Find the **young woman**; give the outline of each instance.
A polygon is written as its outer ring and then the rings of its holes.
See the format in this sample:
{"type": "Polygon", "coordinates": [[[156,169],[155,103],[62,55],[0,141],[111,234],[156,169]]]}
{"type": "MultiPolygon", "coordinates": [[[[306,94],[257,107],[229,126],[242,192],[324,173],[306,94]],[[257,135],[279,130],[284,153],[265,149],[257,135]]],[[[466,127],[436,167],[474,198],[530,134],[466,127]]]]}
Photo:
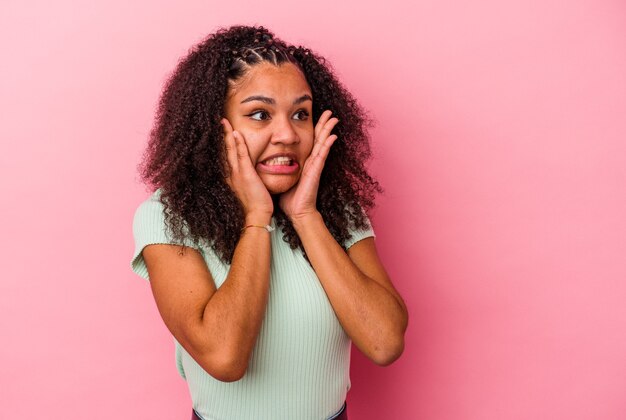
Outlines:
{"type": "Polygon", "coordinates": [[[349,385],[350,342],[376,364],[389,365],[402,354],[408,311],[379,260],[367,213],[380,189],[363,165],[370,155],[366,116],[350,93],[342,86],[320,56],[303,47],[289,46],[263,27],[237,26],[217,31],[191,50],[168,80],[162,96],[141,171],[143,179],[155,192],[136,209],[133,225],[136,248],[131,265],[136,273],[149,280],[158,309],[175,340],[178,371],[188,384],[193,404],[192,419],[347,419],[345,400],[349,385]]]}

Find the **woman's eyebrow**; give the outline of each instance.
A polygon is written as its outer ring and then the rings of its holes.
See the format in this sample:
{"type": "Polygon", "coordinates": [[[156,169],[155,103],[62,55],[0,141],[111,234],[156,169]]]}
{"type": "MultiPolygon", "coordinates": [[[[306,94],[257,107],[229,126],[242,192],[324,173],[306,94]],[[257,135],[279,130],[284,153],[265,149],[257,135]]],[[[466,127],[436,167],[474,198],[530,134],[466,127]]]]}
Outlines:
{"type": "Polygon", "coordinates": [[[297,105],[307,100],[308,100],[312,101],[312,97],[310,95],[306,94],[304,95],[303,95],[299,98],[295,100],[293,104],[296,105],[297,105]]]}
{"type": "MultiPolygon", "coordinates": [[[[272,98],[260,95],[253,95],[241,101],[241,104],[253,101],[259,101],[263,102],[267,104],[273,105],[277,102],[272,98]]],[[[312,96],[305,94],[293,101],[293,105],[297,105],[308,100],[312,101],[312,96]]]]}
{"type": "Polygon", "coordinates": [[[240,102],[242,103],[242,104],[247,102],[256,101],[260,101],[269,104],[275,104],[275,100],[271,98],[260,95],[255,95],[247,98],[240,102]]]}

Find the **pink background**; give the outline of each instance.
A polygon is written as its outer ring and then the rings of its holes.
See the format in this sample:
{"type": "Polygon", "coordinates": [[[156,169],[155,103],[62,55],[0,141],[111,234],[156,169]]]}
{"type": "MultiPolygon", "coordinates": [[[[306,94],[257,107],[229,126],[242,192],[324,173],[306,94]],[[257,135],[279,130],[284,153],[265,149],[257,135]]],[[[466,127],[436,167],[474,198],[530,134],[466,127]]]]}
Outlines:
{"type": "Polygon", "coordinates": [[[1,125],[0,184],[2,199],[0,309],[0,419],[16,419],[31,415],[47,419],[103,419],[188,419],[191,404],[185,384],[175,370],[172,339],[158,315],[148,284],[129,270],[133,245],[131,222],[136,205],[148,195],[136,173],[164,78],[190,46],[219,26],[241,23],[263,23],[287,40],[305,43],[331,60],[341,78],[379,122],[373,133],[375,158],[371,168],[387,189],[373,218],[383,260],[411,310],[404,356],[393,366],[379,369],[355,351],[349,400],[351,419],[506,420],[539,419],[626,419],[626,6],[621,0],[514,1],[387,1],[368,6],[359,1],[187,2],[142,1],[24,2],[4,0],[0,6],[0,121],[1,125]]]}

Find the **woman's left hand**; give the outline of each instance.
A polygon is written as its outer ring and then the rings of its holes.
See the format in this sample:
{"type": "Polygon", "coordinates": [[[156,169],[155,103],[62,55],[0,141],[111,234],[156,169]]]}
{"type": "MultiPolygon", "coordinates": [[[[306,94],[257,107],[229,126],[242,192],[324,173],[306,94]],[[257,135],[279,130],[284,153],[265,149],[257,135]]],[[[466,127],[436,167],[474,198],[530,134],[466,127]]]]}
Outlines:
{"type": "Polygon", "coordinates": [[[337,118],[331,118],[332,112],[327,109],[320,117],[315,127],[315,138],[313,147],[311,153],[305,162],[298,183],[284,193],[280,195],[279,204],[282,209],[292,222],[313,213],[317,212],[316,205],[316,201],[321,173],[330,149],[337,138],[334,134],[330,134],[332,130],[339,121],[337,118]]]}

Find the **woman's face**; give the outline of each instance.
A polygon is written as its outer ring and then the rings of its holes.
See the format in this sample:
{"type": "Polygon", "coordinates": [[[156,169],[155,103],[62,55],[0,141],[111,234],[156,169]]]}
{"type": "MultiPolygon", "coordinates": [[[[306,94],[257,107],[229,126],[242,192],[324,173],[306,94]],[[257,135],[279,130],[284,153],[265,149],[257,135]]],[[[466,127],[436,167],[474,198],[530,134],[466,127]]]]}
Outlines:
{"type": "Polygon", "coordinates": [[[312,118],[312,95],[311,90],[303,74],[294,64],[284,63],[279,66],[264,62],[254,66],[236,83],[235,87],[229,89],[225,106],[225,115],[234,129],[241,133],[246,142],[252,163],[268,191],[273,194],[279,194],[288,190],[298,182],[305,161],[311,152],[314,139],[314,130],[312,118]]]}

